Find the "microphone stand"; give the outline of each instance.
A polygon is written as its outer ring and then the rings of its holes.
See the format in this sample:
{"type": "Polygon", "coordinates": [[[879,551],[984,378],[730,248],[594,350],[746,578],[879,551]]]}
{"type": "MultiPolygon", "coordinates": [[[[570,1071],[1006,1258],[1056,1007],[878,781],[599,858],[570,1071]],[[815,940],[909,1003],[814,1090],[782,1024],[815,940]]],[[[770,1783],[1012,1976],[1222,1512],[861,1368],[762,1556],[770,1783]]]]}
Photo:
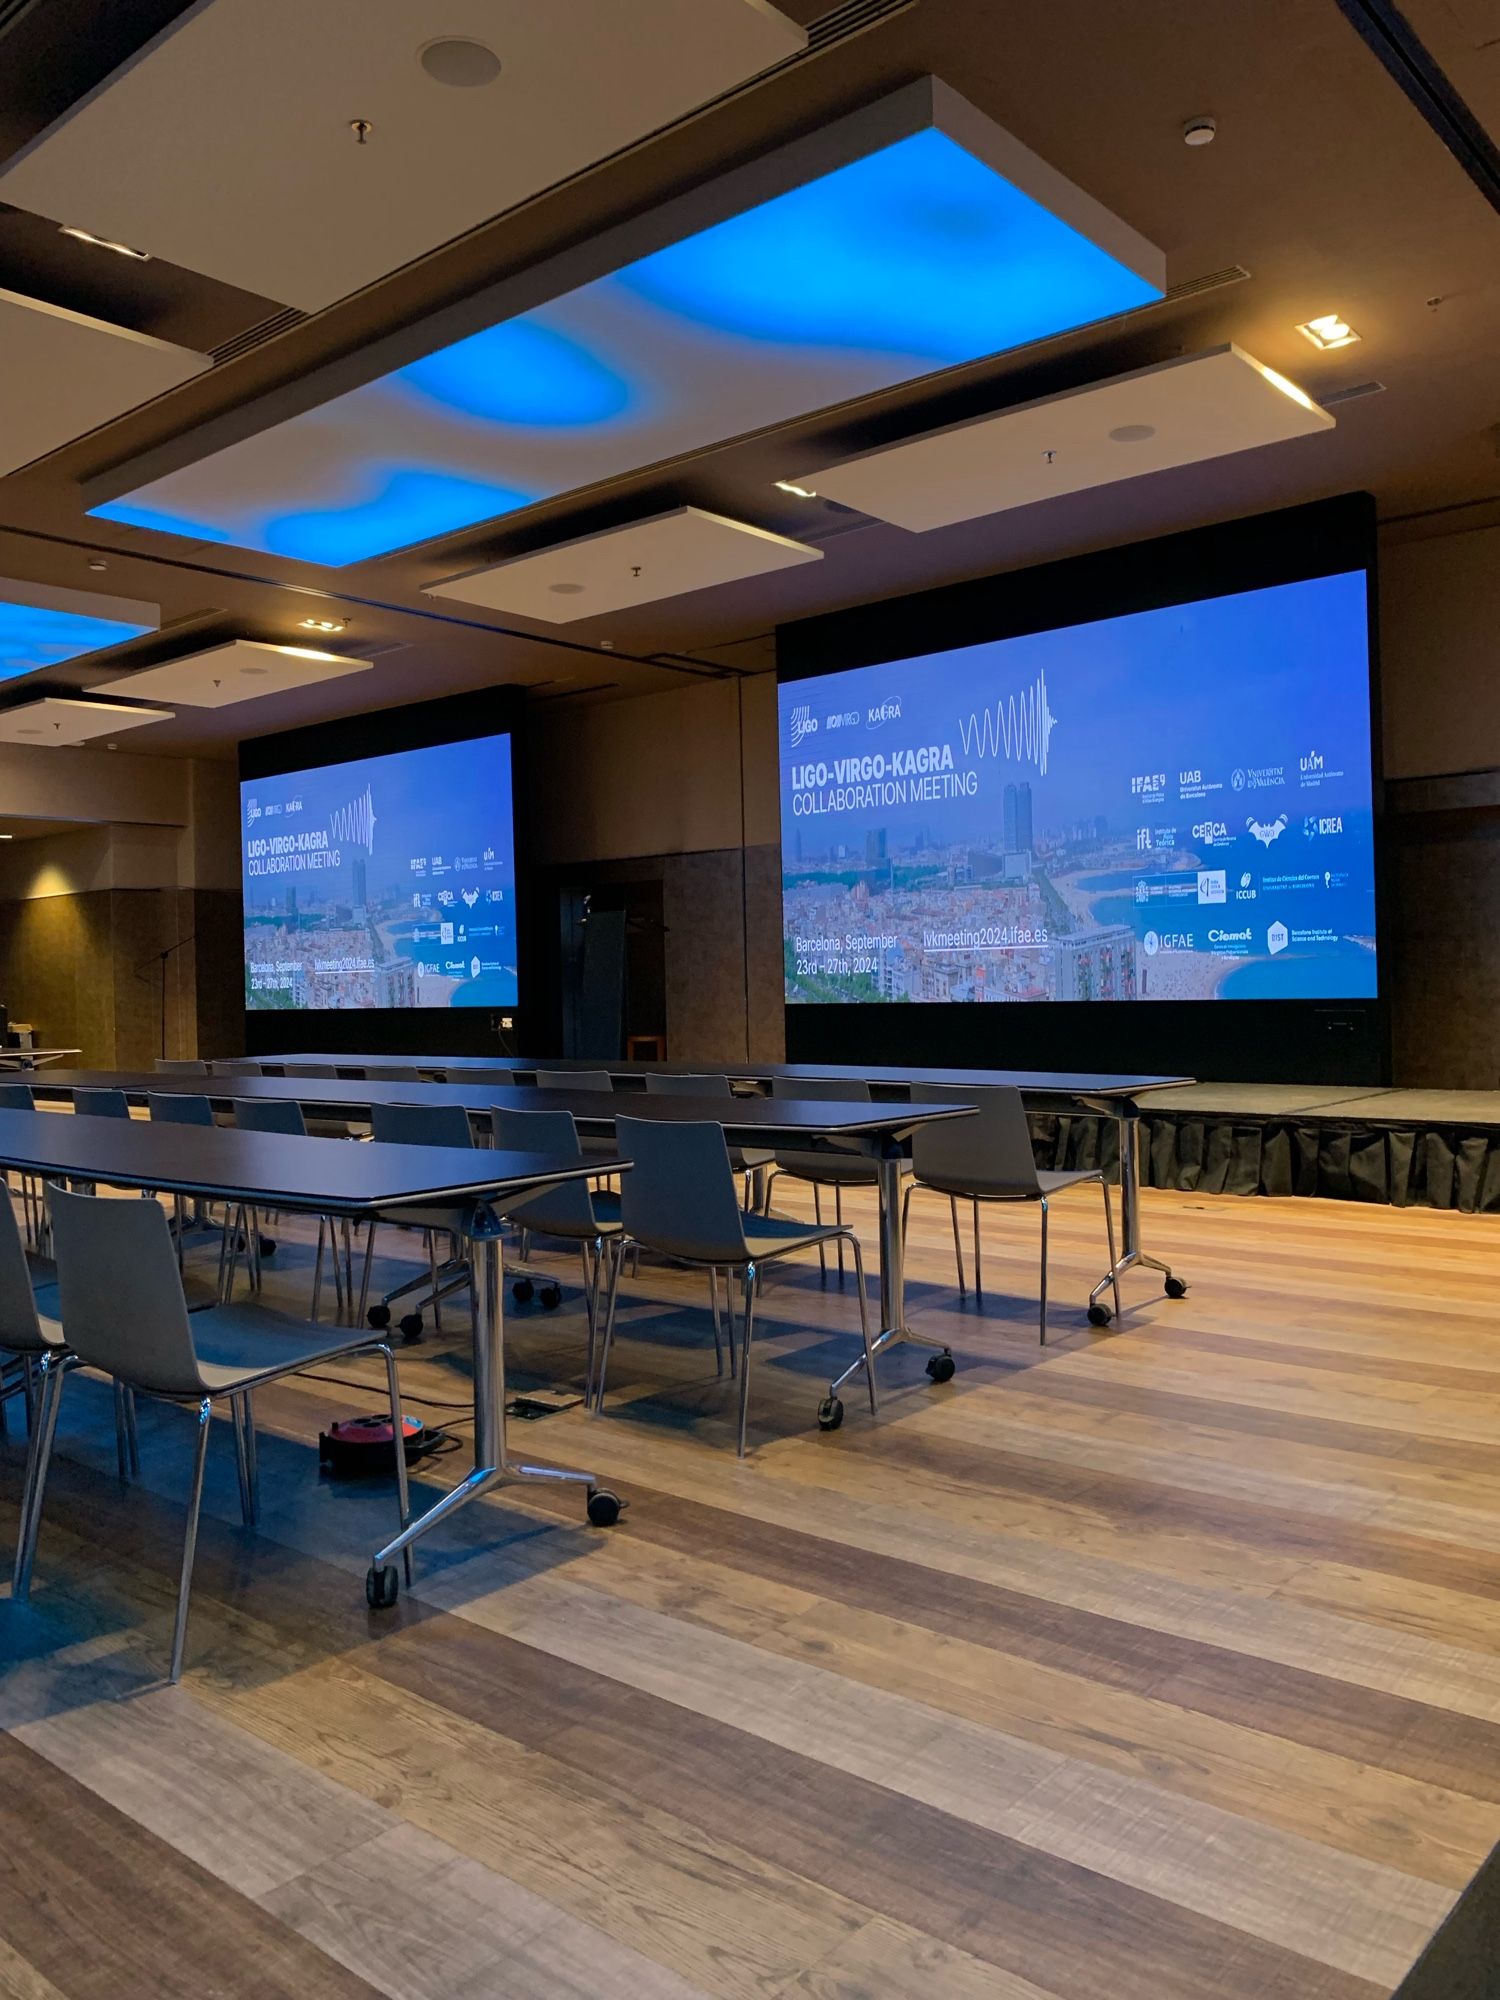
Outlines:
{"type": "Polygon", "coordinates": [[[196,933],[190,933],[138,965],[136,969],[136,977],[146,978],[146,968],[154,964],[159,968],[159,1033],[160,1055],[164,1060],[167,1054],[165,978],[168,960],[178,951],[195,940],[196,933]]]}

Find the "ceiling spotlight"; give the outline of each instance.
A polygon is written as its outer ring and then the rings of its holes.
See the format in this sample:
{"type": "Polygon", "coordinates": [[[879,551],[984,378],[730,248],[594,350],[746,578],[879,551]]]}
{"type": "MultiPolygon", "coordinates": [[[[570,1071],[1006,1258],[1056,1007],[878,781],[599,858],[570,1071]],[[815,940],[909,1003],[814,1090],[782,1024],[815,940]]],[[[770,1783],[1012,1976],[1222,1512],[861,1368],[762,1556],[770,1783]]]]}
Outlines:
{"type": "Polygon", "coordinates": [[[816,492],[792,481],[784,480],[778,480],[773,483],[778,489],[797,497],[809,500],[818,497],[816,492]]]}
{"type": "Polygon", "coordinates": [[[1300,324],[1295,329],[1316,348],[1324,351],[1342,348],[1357,342],[1361,338],[1353,328],[1336,313],[1327,313],[1300,324]]]}
{"type": "Polygon", "coordinates": [[[346,629],[347,621],[341,619],[310,616],[301,619],[299,623],[302,628],[325,633],[336,633],[346,629]]]}
{"type": "Polygon", "coordinates": [[[90,559],[87,565],[89,570],[96,573],[105,572],[109,566],[106,561],[100,558],[90,559]]]}
{"type": "Polygon", "coordinates": [[[1215,119],[1208,116],[1197,116],[1187,120],[1182,127],[1183,142],[1189,147],[1198,148],[1209,145],[1215,139],[1217,127],[1215,119]]]}
{"type": "Polygon", "coordinates": [[[120,242],[102,238],[85,230],[62,224],[59,231],[64,235],[92,246],[104,249],[136,261],[151,261],[151,254],[120,242]]]}

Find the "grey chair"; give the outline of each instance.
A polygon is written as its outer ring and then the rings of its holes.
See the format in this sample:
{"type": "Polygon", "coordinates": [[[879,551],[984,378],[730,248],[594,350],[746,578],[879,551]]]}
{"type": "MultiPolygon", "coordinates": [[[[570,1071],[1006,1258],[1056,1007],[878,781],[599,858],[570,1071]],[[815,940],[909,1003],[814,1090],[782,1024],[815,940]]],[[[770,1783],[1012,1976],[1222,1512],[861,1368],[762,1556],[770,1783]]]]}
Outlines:
{"type": "MultiPolygon", "coordinates": [[[[1013,1087],[987,1086],[970,1090],[937,1086],[913,1086],[913,1102],[969,1104],[976,1109],[973,1117],[937,1121],[913,1133],[913,1177],[903,1205],[903,1231],[912,1193],[925,1188],[949,1198],[960,1292],[966,1290],[957,1203],[962,1200],[972,1204],[976,1297],[982,1294],[979,1206],[986,1203],[1035,1203],[1040,1209],[1040,1271],[1039,1334],[1042,1345],[1047,1337],[1049,1199],[1076,1186],[1097,1182],[1102,1194],[1111,1273],[1116,1265],[1113,1219],[1108,1186],[1102,1169],[1055,1171],[1037,1169],[1021,1092],[1013,1087]]],[[[1120,1309],[1117,1277],[1113,1285],[1116,1317],[1120,1309]]]]}
{"type": "MultiPolygon", "coordinates": [[[[672,1095],[729,1099],[734,1095],[729,1078],[721,1073],[672,1073],[650,1070],[645,1076],[645,1090],[648,1095],[672,1095]]],[[[748,1175],[771,1164],[774,1156],[769,1150],[729,1147],[729,1157],[734,1173],[748,1175]]],[[[746,1207],[761,1206],[751,1198],[751,1188],[747,1185],[745,1193],[746,1207]]]]}
{"type": "Polygon", "coordinates": [[[126,1119],[130,1116],[128,1101],[122,1089],[104,1087],[78,1087],[71,1092],[74,1114],[126,1119]]]}
{"type": "MultiPolygon", "coordinates": [[[[257,1475],[252,1395],[257,1388],[290,1374],[363,1351],[378,1351],[385,1360],[401,1526],[410,1518],[398,1371],[391,1349],[363,1332],[314,1328],[249,1306],[227,1306],[189,1315],[164,1211],[155,1203],[101,1199],[48,1187],[48,1201],[56,1250],[62,1323],[75,1356],[137,1392],[196,1407],[198,1426],[171,1657],[170,1680],[181,1677],[211,1414],[214,1401],[228,1398],[236,1450],[243,1519],[252,1526],[257,1516],[257,1475]]],[[[37,1471],[30,1513],[30,1562],[34,1555],[65,1372],[50,1368],[39,1428],[37,1471]]]]}
{"type": "MultiPolygon", "coordinates": [[[[591,1407],[594,1396],[600,1302],[608,1252],[622,1233],[619,1194],[595,1190],[579,1179],[546,1188],[501,1211],[521,1224],[528,1237],[536,1232],[578,1244],[583,1273],[588,1329],[585,1404],[591,1407]]],[[[525,1111],[497,1109],[491,1114],[495,1146],[505,1150],[541,1153],[568,1160],[585,1159],[573,1117],[565,1111],[525,1111]]]]}
{"type": "Polygon", "coordinates": [[[209,1071],[209,1063],[205,1060],[156,1058],[153,1065],[155,1072],[163,1074],[178,1074],[207,1075],[209,1071]]]}
{"type": "MultiPolygon", "coordinates": [[[[19,1189],[25,1222],[26,1240],[36,1246],[41,1240],[44,1218],[41,1197],[40,1177],[22,1172],[19,1176],[19,1189]]],[[[23,1082],[2,1082],[0,1086],[0,1110],[34,1111],[36,1107],[32,1086],[23,1082]]]]}
{"type": "MultiPolygon", "coordinates": [[[[213,1129],[216,1121],[210,1099],[205,1094],[160,1092],[147,1094],[147,1107],[151,1122],[213,1129]]],[[[219,1291],[223,1292],[225,1262],[229,1254],[230,1231],[235,1221],[236,1211],[227,1209],[222,1227],[211,1222],[202,1202],[195,1204],[191,1216],[187,1212],[182,1196],[173,1197],[173,1232],[177,1243],[180,1267],[186,1235],[191,1229],[218,1230],[220,1235],[219,1291]]],[[[250,1260],[258,1278],[258,1256],[252,1250],[250,1260]]],[[[232,1287],[233,1265],[230,1261],[230,1283],[232,1287]]]]}
{"type": "MultiPolygon", "coordinates": [[[[742,1291],[737,1452],[745,1454],[757,1277],[762,1263],[844,1236],[853,1256],[871,1412],[878,1405],[861,1250],[855,1233],[830,1226],[803,1225],[742,1209],[736,1199],[735,1179],[720,1126],[693,1121],[674,1124],[624,1117],[616,1121],[620,1153],[633,1164],[622,1185],[622,1232],[612,1264],[595,1408],[602,1411],[624,1250],[637,1243],[685,1263],[741,1273],[742,1291]]],[[[832,1429],[842,1421],[843,1406],[831,1389],[818,1414],[821,1426],[832,1429]]]]}
{"type": "MultiPolygon", "coordinates": [[[[849,1151],[776,1148],[764,1190],[764,1206],[769,1213],[772,1187],[779,1176],[803,1182],[812,1186],[816,1221],[822,1222],[822,1194],[825,1189],[833,1192],[835,1223],[843,1226],[842,1193],[848,1187],[871,1189],[878,1186],[879,1164],[869,1157],[849,1151]]],[[[772,1077],[771,1090],[773,1098],[816,1099],[844,1102],[870,1102],[871,1094],[868,1081],[845,1078],[796,1078],[772,1077]]],[[[826,1246],[819,1245],[820,1266],[826,1273],[826,1246]]],[[[838,1267],[841,1282],[845,1273],[841,1242],[838,1267]]],[[[902,1161],[901,1173],[910,1172],[910,1162],[902,1161]]]]}
{"type": "Polygon", "coordinates": [[[613,1077],[608,1070],[561,1070],[539,1069],[535,1075],[536,1087],[543,1089],[578,1090],[612,1093],[614,1089],[613,1077]]]}
{"type": "Polygon", "coordinates": [[[9,1202],[0,1202],[0,1350],[17,1358],[10,1373],[0,1371],[0,1433],[4,1432],[6,1399],[20,1392],[25,1398],[28,1432],[28,1453],[13,1569],[13,1598],[23,1602],[29,1592],[32,1543],[30,1529],[41,1459],[39,1413],[50,1393],[51,1371],[62,1368],[70,1356],[59,1319],[39,1307],[16,1216],[9,1202]]]}
{"type": "MultiPolygon", "coordinates": [[[[341,1320],[350,1317],[349,1307],[352,1302],[352,1253],[347,1225],[332,1215],[319,1215],[310,1320],[319,1321],[326,1244],[334,1275],[336,1317],[341,1320]]],[[[234,1125],[241,1130],[298,1137],[309,1137],[307,1122],[300,1104],[290,1099],[233,1099],[234,1125]]],[[[261,1243],[259,1213],[241,1214],[247,1242],[253,1246],[252,1283],[259,1287],[258,1257],[261,1243]]],[[[231,1244],[228,1286],[232,1290],[237,1242],[231,1244]]]]}
{"type": "MultiPolygon", "coordinates": [[[[441,1301],[455,1291],[469,1289],[472,1297],[472,1264],[461,1243],[472,1209],[431,1205],[415,1205],[382,1211],[368,1226],[358,1318],[380,1327],[389,1324],[392,1307],[404,1300],[408,1309],[399,1323],[404,1334],[413,1339],[420,1335],[422,1307],[431,1304],[436,1330],[442,1329],[441,1301]],[[386,1224],[422,1230],[427,1251],[428,1273],[396,1287],[372,1307],[367,1303],[378,1226],[386,1224]],[[436,1251],[439,1234],[450,1237],[450,1255],[440,1260],[436,1251]]],[[[376,1143],[471,1148],[474,1142],[468,1112],[460,1105],[414,1103],[371,1106],[372,1137],[376,1143]]]]}
{"type": "Polygon", "coordinates": [[[216,1123],[210,1099],[206,1096],[193,1093],[149,1093],[147,1099],[149,1117],[153,1123],[169,1123],[199,1127],[212,1127],[216,1123]]]}

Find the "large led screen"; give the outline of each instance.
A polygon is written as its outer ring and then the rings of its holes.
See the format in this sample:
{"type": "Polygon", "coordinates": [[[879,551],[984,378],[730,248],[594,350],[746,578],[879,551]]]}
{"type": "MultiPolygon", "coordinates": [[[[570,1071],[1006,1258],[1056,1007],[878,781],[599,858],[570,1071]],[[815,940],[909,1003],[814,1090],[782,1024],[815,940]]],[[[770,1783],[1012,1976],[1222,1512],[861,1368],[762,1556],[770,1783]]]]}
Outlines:
{"type": "Polygon", "coordinates": [[[1356,999],[1377,993],[1366,571],[1362,569],[782,683],[780,697],[785,993],[790,1003],[1356,999]]]}
{"type": "Polygon", "coordinates": [[[249,1010],[511,1006],[517,999],[511,751],[508,735],[496,735],[245,781],[241,785],[245,998],[249,1010]]]}

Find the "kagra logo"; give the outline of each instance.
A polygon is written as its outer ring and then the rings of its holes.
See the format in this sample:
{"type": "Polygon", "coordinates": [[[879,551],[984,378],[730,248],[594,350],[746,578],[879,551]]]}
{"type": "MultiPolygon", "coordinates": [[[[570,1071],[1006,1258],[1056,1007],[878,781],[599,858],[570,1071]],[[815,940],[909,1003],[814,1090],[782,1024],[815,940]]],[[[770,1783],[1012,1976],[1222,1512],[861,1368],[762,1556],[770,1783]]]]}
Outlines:
{"type": "Polygon", "coordinates": [[[793,708],[790,718],[791,747],[796,750],[806,738],[817,731],[819,725],[817,720],[812,714],[810,705],[801,705],[793,708]]]}
{"type": "Polygon", "coordinates": [[[867,714],[867,726],[872,729],[880,727],[887,721],[901,719],[902,712],[900,698],[888,698],[877,705],[870,707],[867,714]]]}

